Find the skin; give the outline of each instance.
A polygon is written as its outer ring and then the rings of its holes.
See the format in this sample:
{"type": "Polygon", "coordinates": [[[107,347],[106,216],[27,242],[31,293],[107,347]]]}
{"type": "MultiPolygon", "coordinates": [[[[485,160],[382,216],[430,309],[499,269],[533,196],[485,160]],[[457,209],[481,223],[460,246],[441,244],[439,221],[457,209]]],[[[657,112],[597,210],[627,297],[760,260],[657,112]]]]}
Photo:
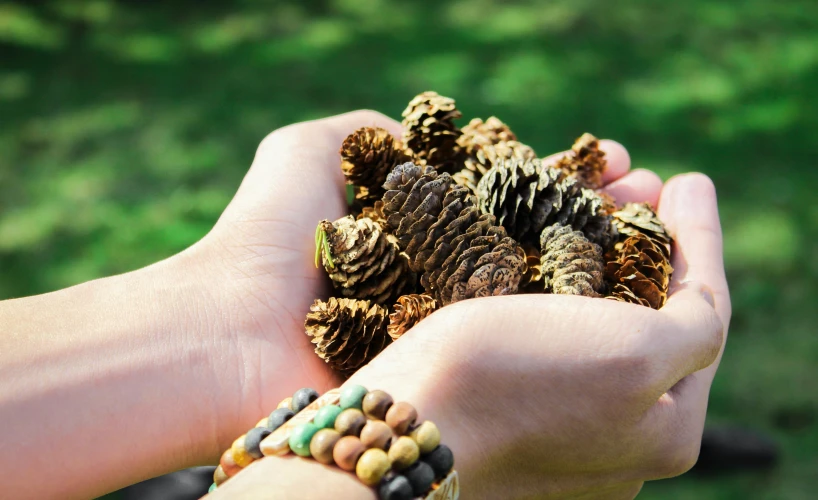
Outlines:
{"type": "MultiPolygon", "coordinates": [[[[170,470],[217,461],[221,451],[300,386],[314,387],[320,392],[341,383],[314,354],[303,330],[303,318],[313,299],[329,295],[327,280],[313,264],[314,229],[319,220],[339,218],[346,211],[337,149],[345,136],[360,126],[382,126],[399,135],[399,124],[375,112],[362,111],[279,129],[264,140],[242,185],[211,233],[183,253],[142,270],[35,297],[0,302],[0,448],[0,465],[10,471],[3,488],[19,497],[87,498],[170,470]]],[[[465,498],[634,498],[644,481],[683,473],[696,461],[709,389],[723,346],[731,309],[724,272],[714,185],[700,173],[676,177],[665,185],[650,171],[631,171],[627,152],[616,142],[602,141],[609,161],[605,188],[620,201],[652,201],[675,237],[673,295],[661,311],[605,300],[557,296],[518,296],[464,301],[433,313],[350,380],[412,403],[424,418],[435,421],[455,453],[465,498]]],[[[217,490],[213,498],[374,498],[374,494],[351,475],[305,459],[269,457],[256,462],[217,490]]]]}

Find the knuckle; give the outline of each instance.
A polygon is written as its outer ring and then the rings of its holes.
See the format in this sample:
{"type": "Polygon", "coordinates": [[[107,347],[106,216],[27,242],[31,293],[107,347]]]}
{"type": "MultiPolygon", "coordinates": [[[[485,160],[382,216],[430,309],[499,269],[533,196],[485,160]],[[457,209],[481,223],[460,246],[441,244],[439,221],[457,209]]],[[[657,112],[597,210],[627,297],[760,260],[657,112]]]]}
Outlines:
{"type": "Polygon", "coordinates": [[[669,439],[660,451],[659,455],[654,461],[653,474],[653,479],[663,479],[678,476],[687,472],[695,465],[698,460],[701,446],[701,435],[690,437],[686,439],[669,439]]]}
{"type": "Polygon", "coordinates": [[[623,397],[622,402],[631,407],[634,403],[653,402],[662,383],[661,371],[652,349],[651,335],[654,329],[648,325],[644,325],[639,331],[624,337],[621,347],[616,350],[614,372],[618,374],[615,382],[619,391],[623,397]]]}

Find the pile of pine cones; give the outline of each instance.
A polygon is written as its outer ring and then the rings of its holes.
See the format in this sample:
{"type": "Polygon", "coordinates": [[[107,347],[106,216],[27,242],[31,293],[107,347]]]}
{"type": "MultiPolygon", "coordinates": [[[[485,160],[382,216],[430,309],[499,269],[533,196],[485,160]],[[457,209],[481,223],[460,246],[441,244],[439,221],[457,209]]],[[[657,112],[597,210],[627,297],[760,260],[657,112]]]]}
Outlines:
{"type": "Polygon", "coordinates": [[[547,165],[498,118],[474,119],[461,129],[454,122],[461,117],[454,100],[427,91],[414,98],[403,113],[403,136],[397,139],[384,129],[364,127],[347,137],[341,148],[342,171],[355,193],[350,215],[335,221],[321,221],[316,232],[316,264],[325,267],[337,297],[314,302],[304,324],[318,355],[335,370],[348,377],[404,333],[438,308],[468,298],[525,293],[550,293],[603,297],[659,309],[665,303],[672,270],[670,263],[671,238],[649,204],[632,202],[617,210],[614,200],[599,191],[607,161],[594,136],[584,133],[566,156],[547,165]]]}

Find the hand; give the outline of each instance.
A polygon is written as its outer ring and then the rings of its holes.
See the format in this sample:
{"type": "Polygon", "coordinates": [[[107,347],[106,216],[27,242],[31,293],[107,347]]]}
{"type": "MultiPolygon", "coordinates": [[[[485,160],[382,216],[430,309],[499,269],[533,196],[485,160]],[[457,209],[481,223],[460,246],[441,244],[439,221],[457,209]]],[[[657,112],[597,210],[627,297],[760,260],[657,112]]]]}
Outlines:
{"type": "MultiPolygon", "coordinates": [[[[416,402],[421,415],[436,422],[454,451],[465,498],[634,498],[644,481],[677,475],[687,471],[697,460],[711,382],[722,350],[731,310],[722,259],[722,246],[714,186],[703,174],[689,174],[671,179],[658,195],[658,180],[650,173],[634,172],[608,185],[621,201],[659,200],[659,213],[676,239],[673,251],[674,274],[670,299],[661,310],[587,297],[532,295],[469,300],[439,310],[406,334],[354,377],[352,382],[389,391],[396,399],[416,402]]],[[[607,142],[612,162],[622,161],[622,150],[607,142]]]]}

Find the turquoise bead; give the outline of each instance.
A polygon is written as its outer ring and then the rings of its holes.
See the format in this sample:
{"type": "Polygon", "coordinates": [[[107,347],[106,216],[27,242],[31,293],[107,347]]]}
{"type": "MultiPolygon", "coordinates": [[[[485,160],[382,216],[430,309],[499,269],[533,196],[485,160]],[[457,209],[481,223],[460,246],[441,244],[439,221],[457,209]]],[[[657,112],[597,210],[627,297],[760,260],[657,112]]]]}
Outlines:
{"type": "Polygon", "coordinates": [[[319,428],[333,428],[337,417],[343,410],[338,405],[328,405],[319,409],[314,418],[314,424],[319,428]]]}
{"type": "Polygon", "coordinates": [[[211,493],[216,490],[217,486],[215,483],[212,483],[208,490],[208,493],[211,493]]]}
{"type": "Polygon", "coordinates": [[[364,397],[368,391],[365,387],[358,385],[348,385],[342,389],[340,396],[340,407],[343,409],[354,408],[360,410],[362,409],[362,402],[364,397]]]}
{"type": "Polygon", "coordinates": [[[310,444],[312,437],[318,432],[319,427],[312,423],[305,423],[293,429],[289,438],[289,448],[296,454],[303,457],[311,457],[310,444]]]}

